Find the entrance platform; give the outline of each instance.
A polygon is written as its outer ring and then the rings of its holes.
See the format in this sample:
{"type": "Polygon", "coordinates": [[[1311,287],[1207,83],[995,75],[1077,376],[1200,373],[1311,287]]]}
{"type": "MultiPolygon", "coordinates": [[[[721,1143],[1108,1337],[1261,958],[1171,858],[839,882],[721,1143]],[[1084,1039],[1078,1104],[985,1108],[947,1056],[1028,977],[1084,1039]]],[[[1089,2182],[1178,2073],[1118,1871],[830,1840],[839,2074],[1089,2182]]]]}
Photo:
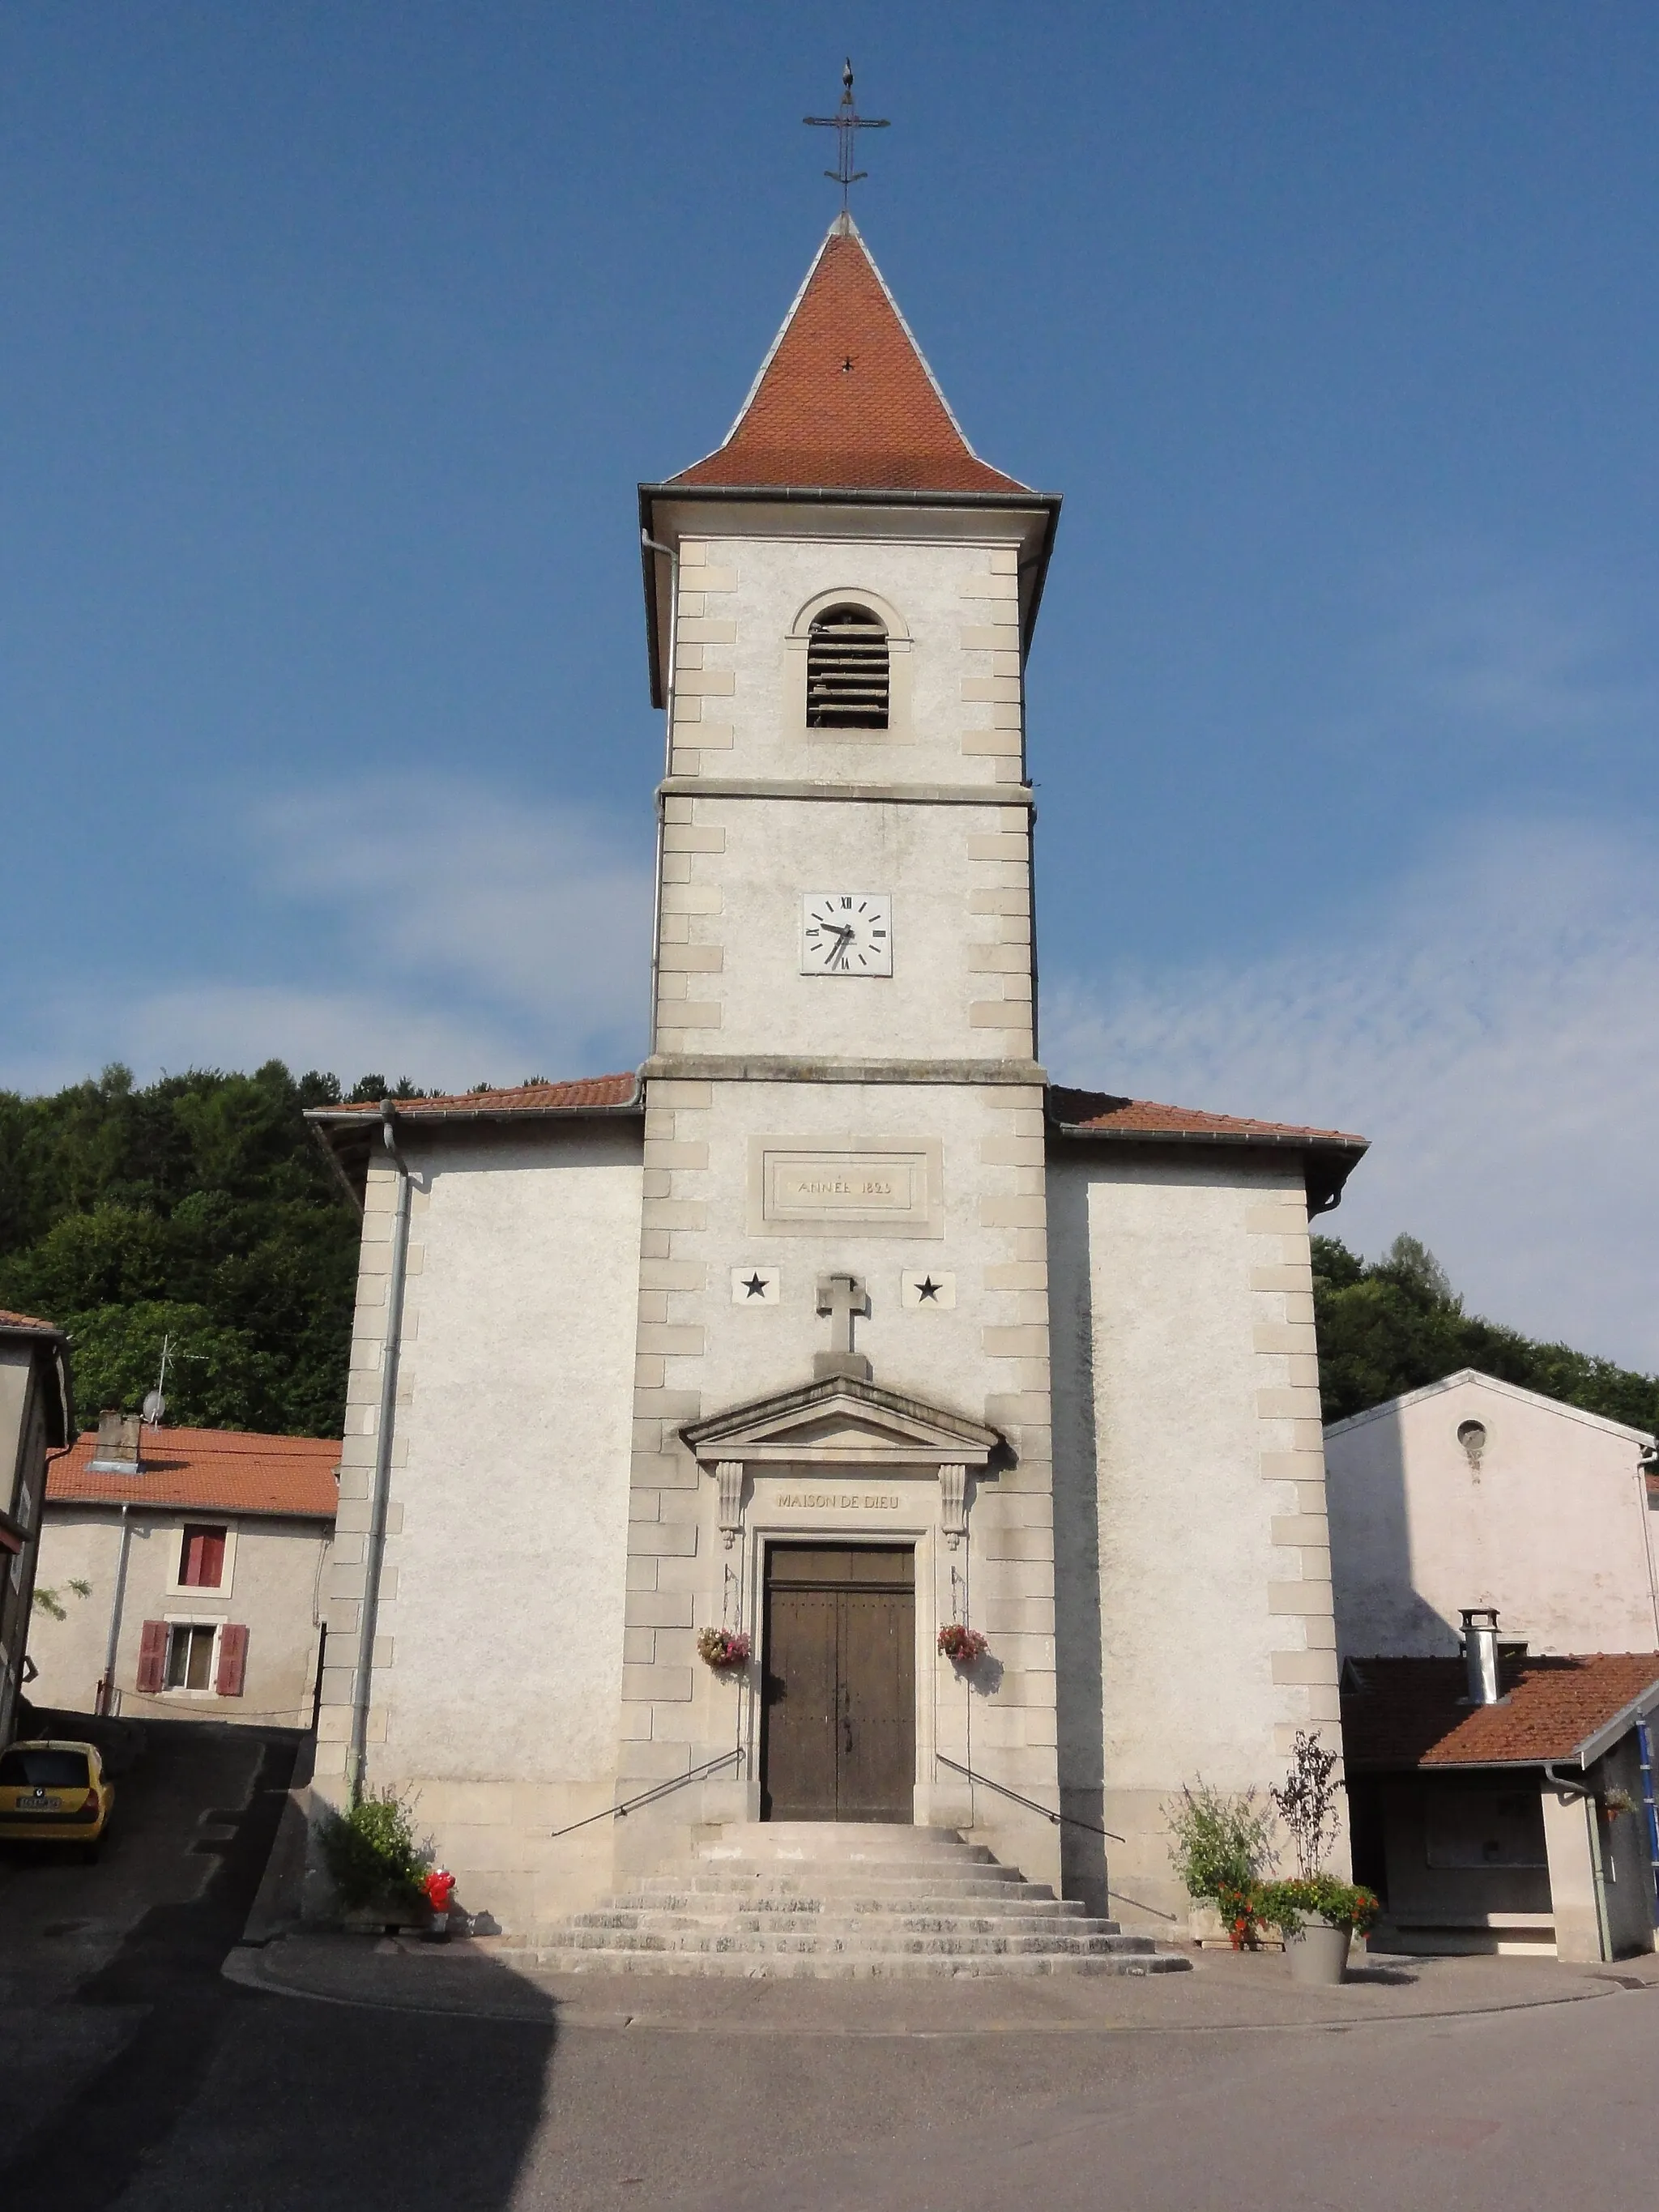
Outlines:
{"type": "Polygon", "coordinates": [[[871,1978],[944,1976],[1139,1975],[1188,1971],[1191,1961],[1055,1895],[951,1831],[891,1824],[782,1822],[728,1824],[679,1866],[638,1878],[623,1892],[532,1935],[524,1949],[544,1972],[598,1971],[769,1978],[871,1978]]]}

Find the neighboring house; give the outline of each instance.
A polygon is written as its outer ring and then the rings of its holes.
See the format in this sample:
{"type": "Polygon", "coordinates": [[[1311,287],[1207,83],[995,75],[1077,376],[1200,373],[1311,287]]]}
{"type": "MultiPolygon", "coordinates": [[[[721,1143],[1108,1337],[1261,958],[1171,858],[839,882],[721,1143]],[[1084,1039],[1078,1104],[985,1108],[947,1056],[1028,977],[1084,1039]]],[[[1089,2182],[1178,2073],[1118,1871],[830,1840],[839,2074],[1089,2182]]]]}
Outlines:
{"type": "Polygon", "coordinates": [[[106,1413],[96,1435],[83,1435],[50,1474],[40,1544],[40,1578],[58,1589],[64,1619],[37,1615],[29,1650],[39,1670],[35,1702],[64,1709],[308,1726],[322,1651],[319,1590],[335,1528],[340,1444],[331,1440],[201,1430],[142,1428],[137,1417],[106,1413]]]}
{"type": "Polygon", "coordinates": [[[1659,1652],[1498,1660],[1495,1624],[1471,1626],[1477,1665],[1439,1658],[1349,1659],[1345,1667],[1342,1705],[1355,1873],[1382,1897],[1385,1914],[1374,1940],[1380,1948],[1415,1952],[1486,1952],[1602,1960],[1654,1948],[1659,1829],[1655,1823],[1649,1717],[1659,1705],[1659,1652]],[[1496,1698],[1486,1701],[1476,1680],[1483,1641],[1496,1698]]]}
{"type": "Polygon", "coordinates": [[[1506,1632],[1534,1653],[1642,1652],[1659,1648],[1659,1493],[1649,1479],[1655,1442],[1651,1436],[1468,1369],[1327,1428],[1324,1439],[1337,1641],[1342,1656],[1454,1656],[1463,1607],[1498,1607],[1506,1632]]]}
{"type": "Polygon", "coordinates": [[[66,1446],[75,1430],[66,1337],[50,1322],[0,1310],[0,1746],[15,1734],[15,1716],[27,1642],[49,1451],[66,1446]]]}

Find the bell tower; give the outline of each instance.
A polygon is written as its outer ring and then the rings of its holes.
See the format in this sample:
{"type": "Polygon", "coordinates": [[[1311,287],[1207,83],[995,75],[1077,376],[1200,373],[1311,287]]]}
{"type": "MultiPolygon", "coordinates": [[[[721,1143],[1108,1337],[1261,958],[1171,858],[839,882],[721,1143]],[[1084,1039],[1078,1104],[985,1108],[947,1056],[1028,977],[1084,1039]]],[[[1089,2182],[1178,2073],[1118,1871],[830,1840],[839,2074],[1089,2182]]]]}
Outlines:
{"type": "MultiPolygon", "coordinates": [[[[766,1559],[792,1540],[856,1547],[898,1537],[915,1552],[915,1765],[900,1817],[971,1827],[1030,1870],[1054,1856],[1052,1830],[963,1778],[980,1759],[1004,1789],[1057,1804],[1042,1073],[1036,1060],[1031,792],[1025,771],[1023,672],[1060,503],[981,461],[970,447],[850,215],[835,219],[722,446],[639,497],[653,696],[666,718],[647,1108],[629,1633],[621,1736],[624,1791],[736,1753],[706,1784],[673,1792],[669,1821],[757,1817],[764,1797],[766,1659],[747,1685],[715,1680],[693,1662],[698,1632],[723,1626],[764,1641],[766,1559]],[[998,1689],[969,1697],[937,1646],[939,1629],[970,1617],[998,1653],[998,1689]],[[921,1420],[908,1458],[900,1438],[906,1404],[921,1420]]],[[[652,1848],[632,1820],[623,1850],[652,1848]]]]}

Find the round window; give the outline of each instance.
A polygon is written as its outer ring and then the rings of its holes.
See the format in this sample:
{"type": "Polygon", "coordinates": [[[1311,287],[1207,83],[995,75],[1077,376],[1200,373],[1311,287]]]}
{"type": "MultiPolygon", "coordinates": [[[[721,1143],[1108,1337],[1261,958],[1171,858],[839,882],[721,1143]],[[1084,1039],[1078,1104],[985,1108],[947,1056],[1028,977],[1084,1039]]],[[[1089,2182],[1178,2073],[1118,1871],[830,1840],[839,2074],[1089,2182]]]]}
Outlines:
{"type": "Polygon", "coordinates": [[[1468,1419],[1460,1423],[1456,1430],[1456,1437],[1473,1466],[1478,1466],[1487,1441],[1487,1431],[1484,1423],[1476,1419],[1468,1419]]]}

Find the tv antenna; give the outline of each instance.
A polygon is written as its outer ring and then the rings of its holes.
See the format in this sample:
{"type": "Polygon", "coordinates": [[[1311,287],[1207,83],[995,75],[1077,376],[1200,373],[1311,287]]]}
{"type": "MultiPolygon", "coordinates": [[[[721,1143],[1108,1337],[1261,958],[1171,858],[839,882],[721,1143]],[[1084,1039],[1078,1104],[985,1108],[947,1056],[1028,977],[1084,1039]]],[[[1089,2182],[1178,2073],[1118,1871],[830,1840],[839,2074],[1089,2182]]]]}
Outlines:
{"type": "Polygon", "coordinates": [[[167,1368],[173,1355],[173,1339],[170,1333],[164,1334],[156,1386],[146,1395],[142,1406],[141,1417],[143,1422],[153,1426],[159,1425],[164,1417],[167,1403],[164,1394],[167,1368]]]}
{"type": "Polygon", "coordinates": [[[865,179],[868,173],[854,168],[856,133],[860,130],[891,127],[888,118],[866,118],[858,115],[854,105],[854,75],[850,58],[846,60],[842,74],[843,94],[836,112],[831,117],[803,118],[806,126],[835,129],[838,134],[838,159],[836,169],[825,171],[825,177],[841,185],[843,214],[847,213],[851,184],[865,179]]]}

